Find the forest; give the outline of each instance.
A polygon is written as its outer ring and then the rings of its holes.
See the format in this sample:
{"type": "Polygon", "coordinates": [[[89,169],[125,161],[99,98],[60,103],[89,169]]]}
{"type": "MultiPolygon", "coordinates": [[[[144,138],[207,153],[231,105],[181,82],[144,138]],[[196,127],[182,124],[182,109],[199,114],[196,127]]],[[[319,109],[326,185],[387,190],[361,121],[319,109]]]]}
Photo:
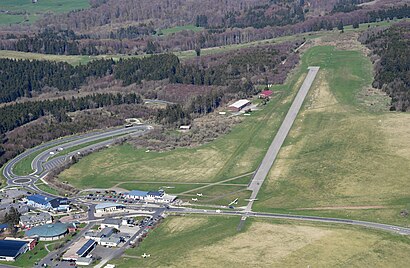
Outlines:
{"type": "Polygon", "coordinates": [[[115,1],[107,0],[92,4],[92,8],[56,16],[46,16],[28,29],[22,26],[6,27],[0,31],[0,49],[53,54],[76,55],[119,54],[145,54],[187,50],[244,43],[287,35],[315,31],[335,29],[340,23],[344,25],[356,25],[389,19],[409,17],[410,12],[408,4],[405,0],[387,0],[375,2],[371,5],[360,5],[370,1],[364,0],[313,0],[309,1],[299,0],[239,0],[217,1],[217,5],[214,0],[196,1],[177,0],[179,1],[143,0],[137,2],[130,0],[115,1]],[[168,35],[157,34],[166,28],[183,25],[195,25],[205,28],[199,32],[185,30],[168,35]]]}
{"type": "Polygon", "coordinates": [[[369,47],[378,57],[375,67],[376,74],[374,79],[373,86],[382,90],[388,94],[392,99],[391,106],[391,110],[404,112],[410,110],[410,26],[410,22],[401,22],[387,29],[383,29],[375,31],[366,31],[361,37],[361,41],[369,47]]]}

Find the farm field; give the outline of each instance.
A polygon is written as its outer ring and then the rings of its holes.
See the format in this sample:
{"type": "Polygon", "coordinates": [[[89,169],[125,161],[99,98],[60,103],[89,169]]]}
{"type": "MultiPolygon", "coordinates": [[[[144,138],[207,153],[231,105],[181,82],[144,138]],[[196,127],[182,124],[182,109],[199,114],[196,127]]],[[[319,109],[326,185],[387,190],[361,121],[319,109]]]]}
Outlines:
{"type": "MultiPolygon", "coordinates": [[[[360,51],[339,50],[329,46],[314,47],[305,59],[310,65],[321,65],[321,70],[295,123],[258,197],[259,201],[254,204],[254,211],[272,211],[359,219],[398,224],[405,226],[410,226],[410,219],[399,215],[403,209],[410,209],[410,199],[407,191],[410,171],[410,152],[408,127],[410,123],[410,114],[385,112],[380,109],[376,112],[371,112],[357,96],[364,89],[368,88],[372,80],[372,64],[360,51]]],[[[379,105],[376,101],[371,107],[379,105]]]]}
{"type": "Polygon", "coordinates": [[[18,23],[32,23],[43,15],[48,12],[57,13],[63,13],[68,12],[74,10],[84,9],[90,6],[88,0],[72,0],[68,1],[56,0],[42,0],[34,3],[30,0],[2,0],[0,3],[0,10],[4,10],[9,12],[9,14],[2,13],[0,13],[0,25],[6,25],[18,23]],[[16,13],[14,14],[10,14],[11,13],[16,13]]]}
{"type": "Polygon", "coordinates": [[[245,228],[240,233],[235,230],[240,218],[232,217],[182,216],[178,217],[170,216],[163,221],[158,228],[151,231],[139,247],[127,250],[121,258],[111,261],[121,267],[198,267],[202,266],[215,267],[331,267],[339,266],[358,267],[387,267],[394,263],[396,267],[405,267],[410,260],[407,253],[410,248],[410,242],[409,238],[358,228],[327,225],[323,224],[259,219],[248,219],[245,228]],[[152,254],[149,258],[140,258],[143,253],[152,254]]]}

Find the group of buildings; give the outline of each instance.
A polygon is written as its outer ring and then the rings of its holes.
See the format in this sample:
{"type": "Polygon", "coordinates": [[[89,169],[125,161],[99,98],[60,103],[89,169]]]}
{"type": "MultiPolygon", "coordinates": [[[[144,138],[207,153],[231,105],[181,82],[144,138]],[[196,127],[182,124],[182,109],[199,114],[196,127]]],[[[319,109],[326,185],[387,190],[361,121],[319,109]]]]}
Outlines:
{"type": "MultiPolygon", "coordinates": [[[[241,99],[237,101],[228,106],[228,110],[232,111],[233,112],[238,112],[247,107],[251,105],[251,103],[249,100],[245,99],[241,99]]],[[[270,99],[273,93],[273,91],[269,90],[265,90],[259,93],[259,98],[264,99],[270,99]]]]}
{"type": "Polygon", "coordinates": [[[162,203],[170,203],[174,201],[177,197],[177,196],[166,194],[165,191],[159,190],[161,191],[146,191],[134,190],[125,194],[125,198],[135,200],[139,200],[147,202],[162,203]]]}
{"type": "Polygon", "coordinates": [[[60,239],[70,232],[76,231],[76,225],[73,223],[68,224],[59,222],[53,223],[53,217],[50,213],[54,215],[70,211],[70,205],[67,198],[57,198],[35,194],[21,198],[22,202],[9,204],[7,207],[16,209],[21,214],[19,218],[19,223],[17,227],[25,231],[25,237],[20,239],[12,238],[6,238],[0,241],[0,260],[7,261],[13,261],[21,255],[34,248],[38,240],[39,241],[50,241],[60,239]]]}

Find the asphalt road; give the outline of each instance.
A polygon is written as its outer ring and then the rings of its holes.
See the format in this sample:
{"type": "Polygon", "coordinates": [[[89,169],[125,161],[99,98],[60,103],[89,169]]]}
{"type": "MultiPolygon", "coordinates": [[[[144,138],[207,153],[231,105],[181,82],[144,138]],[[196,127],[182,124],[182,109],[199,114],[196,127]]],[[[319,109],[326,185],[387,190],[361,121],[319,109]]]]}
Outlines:
{"type": "Polygon", "coordinates": [[[89,133],[74,137],[69,137],[48,142],[24,152],[4,165],[3,174],[6,178],[9,186],[20,185],[32,186],[39,178],[41,176],[57,166],[71,156],[79,152],[84,152],[84,151],[97,149],[111,144],[116,136],[123,135],[141,135],[146,133],[151,127],[146,125],[140,125],[132,127],[111,129],[104,131],[89,133]],[[49,147],[51,147],[36,156],[31,164],[35,171],[29,175],[19,176],[13,173],[13,166],[24,158],[29,156],[29,155],[37,152],[49,147]],[[70,153],[64,155],[64,150],[83,144],[111,137],[114,138],[97,143],[85,147],[70,153]],[[54,154],[50,154],[51,152],[63,154],[63,156],[56,157],[50,160],[48,159],[54,154]],[[63,148],[63,151],[59,152],[58,148],[63,148]],[[16,183],[16,179],[21,181],[20,183],[16,183]],[[26,180],[28,182],[21,182],[26,180]]]}
{"type": "Polygon", "coordinates": [[[246,208],[246,211],[250,212],[255,199],[277,156],[281,147],[287,136],[294,122],[306,96],[315,78],[318,71],[319,71],[319,67],[308,67],[309,71],[293,102],[288,112],[268,150],[260,165],[256,171],[253,177],[251,182],[247,189],[252,191],[250,199],[246,208]]]}
{"type": "Polygon", "coordinates": [[[188,213],[200,214],[217,215],[229,215],[253,217],[265,218],[286,219],[290,220],[311,221],[328,223],[337,224],[345,224],[358,226],[381,230],[395,233],[405,235],[410,235],[410,228],[408,228],[392,225],[370,222],[355,220],[336,218],[309,216],[297,215],[283,214],[269,213],[255,212],[227,210],[219,210],[221,211],[213,210],[196,209],[186,208],[171,208],[167,211],[171,212],[188,213]]]}

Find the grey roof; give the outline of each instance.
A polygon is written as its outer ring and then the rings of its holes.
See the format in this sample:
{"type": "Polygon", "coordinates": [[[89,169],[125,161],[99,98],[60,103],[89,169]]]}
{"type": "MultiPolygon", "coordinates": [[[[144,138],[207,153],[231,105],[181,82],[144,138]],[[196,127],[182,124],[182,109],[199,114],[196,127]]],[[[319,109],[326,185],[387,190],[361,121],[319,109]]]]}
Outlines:
{"type": "Polygon", "coordinates": [[[33,223],[45,221],[48,221],[52,219],[52,217],[50,214],[43,212],[35,214],[29,214],[23,215],[20,217],[20,221],[27,224],[28,223],[33,223]]]}
{"type": "Polygon", "coordinates": [[[113,235],[114,236],[106,237],[102,238],[101,241],[101,242],[110,243],[114,243],[119,244],[121,242],[121,238],[113,235]]]}
{"type": "Polygon", "coordinates": [[[106,218],[101,222],[104,224],[109,224],[120,225],[122,221],[121,219],[107,218],[106,218]]]}
{"type": "Polygon", "coordinates": [[[47,224],[39,226],[34,227],[29,230],[26,231],[26,235],[30,237],[36,236],[41,237],[53,237],[62,235],[66,233],[67,231],[67,225],[63,223],[57,223],[53,224],[47,224]]]}
{"type": "Polygon", "coordinates": [[[102,229],[98,235],[100,237],[106,237],[111,235],[115,230],[116,229],[111,227],[107,227],[103,229],[102,229]]]}

